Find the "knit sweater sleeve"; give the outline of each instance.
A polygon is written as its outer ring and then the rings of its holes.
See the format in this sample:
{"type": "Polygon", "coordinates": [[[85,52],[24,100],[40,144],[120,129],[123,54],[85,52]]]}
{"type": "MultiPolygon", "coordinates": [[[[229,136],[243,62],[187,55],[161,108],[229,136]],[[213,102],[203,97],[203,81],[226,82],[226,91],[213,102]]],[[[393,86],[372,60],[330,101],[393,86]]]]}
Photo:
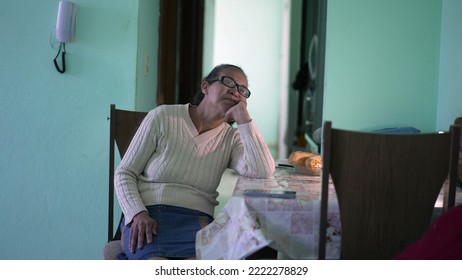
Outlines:
{"type": "Polygon", "coordinates": [[[126,224],[130,223],[135,215],[142,211],[147,210],[140,196],[137,185],[140,174],[142,173],[151,155],[156,150],[156,143],[155,139],[156,125],[154,121],[156,118],[155,111],[151,111],[141,123],[115,173],[114,184],[116,193],[121,209],[124,214],[126,224]]]}
{"type": "Polygon", "coordinates": [[[268,178],[274,173],[275,167],[274,160],[266,143],[263,137],[253,121],[237,126],[239,132],[237,135],[237,140],[232,152],[230,167],[238,172],[240,175],[255,178],[268,178]]]}

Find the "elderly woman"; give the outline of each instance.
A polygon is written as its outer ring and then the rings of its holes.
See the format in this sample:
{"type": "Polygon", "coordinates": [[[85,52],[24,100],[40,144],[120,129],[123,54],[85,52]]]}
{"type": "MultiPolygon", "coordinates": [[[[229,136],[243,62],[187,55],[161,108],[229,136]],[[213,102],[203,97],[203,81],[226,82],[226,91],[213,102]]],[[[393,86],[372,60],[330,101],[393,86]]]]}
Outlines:
{"type": "Polygon", "coordinates": [[[163,105],[151,110],[141,124],[115,174],[115,187],[119,203],[124,214],[124,221],[122,227],[124,249],[127,259],[186,259],[195,258],[195,239],[197,231],[213,221],[214,208],[217,204],[217,189],[222,175],[226,168],[231,168],[241,175],[250,177],[265,178],[272,175],[275,167],[274,161],[262,136],[251,118],[247,109],[247,100],[250,95],[247,78],[243,70],[236,65],[224,64],[215,67],[204,79],[201,84],[201,96],[199,104],[163,105]],[[237,126],[228,125],[234,121],[237,126]]]}

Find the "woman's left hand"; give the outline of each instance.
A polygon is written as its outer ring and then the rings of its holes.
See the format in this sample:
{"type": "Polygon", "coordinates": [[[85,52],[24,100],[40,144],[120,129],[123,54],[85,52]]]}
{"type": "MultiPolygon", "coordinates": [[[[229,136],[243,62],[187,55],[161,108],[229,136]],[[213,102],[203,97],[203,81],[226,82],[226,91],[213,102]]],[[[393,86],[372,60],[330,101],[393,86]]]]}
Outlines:
{"type": "Polygon", "coordinates": [[[149,245],[153,240],[153,236],[157,234],[157,222],[150,217],[147,211],[143,211],[134,216],[130,232],[130,250],[133,254],[135,252],[135,248],[142,249],[144,244],[145,238],[149,245]]]}
{"type": "Polygon", "coordinates": [[[247,103],[245,99],[241,99],[236,105],[232,107],[226,112],[225,116],[225,120],[226,122],[233,121],[237,122],[239,124],[244,124],[249,122],[252,120],[248,112],[247,107],[247,103]]]}

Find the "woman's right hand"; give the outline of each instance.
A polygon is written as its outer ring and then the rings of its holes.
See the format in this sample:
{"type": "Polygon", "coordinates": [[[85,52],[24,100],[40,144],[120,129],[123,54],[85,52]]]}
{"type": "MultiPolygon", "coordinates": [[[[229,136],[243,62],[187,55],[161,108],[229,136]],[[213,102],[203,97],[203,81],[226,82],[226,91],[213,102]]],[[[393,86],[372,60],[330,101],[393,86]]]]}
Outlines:
{"type": "Polygon", "coordinates": [[[133,254],[135,252],[135,248],[139,249],[143,248],[145,237],[148,244],[152,243],[153,239],[153,235],[157,235],[157,224],[155,220],[150,217],[147,211],[143,211],[134,216],[133,221],[131,225],[130,236],[130,250],[133,254]]]}

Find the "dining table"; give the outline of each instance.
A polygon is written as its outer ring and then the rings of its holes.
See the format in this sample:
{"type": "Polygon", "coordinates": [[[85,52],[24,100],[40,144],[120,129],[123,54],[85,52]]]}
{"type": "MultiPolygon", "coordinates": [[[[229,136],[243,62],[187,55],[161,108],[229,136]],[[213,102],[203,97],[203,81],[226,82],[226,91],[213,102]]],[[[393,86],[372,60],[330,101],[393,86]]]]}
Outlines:
{"type": "MultiPolygon", "coordinates": [[[[288,164],[287,160],[278,160],[276,164],[276,169],[272,177],[265,179],[240,176],[237,180],[233,193],[224,207],[215,217],[214,221],[199,231],[196,237],[196,259],[231,260],[238,260],[243,259],[263,248],[268,246],[278,251],[280,257],[286,259],[316,259],[318,250],[321,178],[318,174],[309,174],[305,168],[301,168],[288,164]],[[295,196],[287,197],[259,195],[247,195],[250,190],[252,194],[283,192],[294,192],[295,196]]],[[[328,221],[326,255],[328,259],[338,259],[340,254],[340,222],[338,205],[333,184],[329,182],[329,193],[328,221]]]]}
{"type": "MultiPolygon", "coordinates": [[[[236,182],[232,195],[220,212],[216,214],[214,221],[199,231],[196,236],[196,258],[207,260],[241,260],[266,247],[270,247],[278,251],[278,259],[317,259],[318,253],[320,206],[321,176],[309,172],[303,167],[289,165],[288,160],[277,160],[275,172],[270,178],[264,179],[239,176],[236,182]],[[288,191],[296,195],[282,198],[278,196],[246,195],[249,190],[253,193],[288,191]]],[[[330,178],[329,183],[328,220],[326,241],[326,259],[339,259],[341,246],[341,229],[339,208],[334,185],[330,178]]],[[[443,203],[443,187],[435,203],[433,220],[441,216],[443,203]]],[[[457,187],[456,196],[456,205],[462,204],[462,190],[457,187]]]]}

